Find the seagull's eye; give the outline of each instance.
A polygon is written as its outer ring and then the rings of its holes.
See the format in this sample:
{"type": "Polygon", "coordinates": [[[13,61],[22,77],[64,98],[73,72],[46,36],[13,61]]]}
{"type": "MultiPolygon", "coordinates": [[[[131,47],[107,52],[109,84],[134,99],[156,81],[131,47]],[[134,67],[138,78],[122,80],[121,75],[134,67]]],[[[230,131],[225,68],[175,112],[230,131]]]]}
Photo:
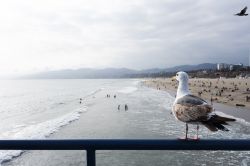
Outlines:
{"type": "Polygon", "coordinates": [[[175,75],[178,76],[178,74],[175,75]]]}

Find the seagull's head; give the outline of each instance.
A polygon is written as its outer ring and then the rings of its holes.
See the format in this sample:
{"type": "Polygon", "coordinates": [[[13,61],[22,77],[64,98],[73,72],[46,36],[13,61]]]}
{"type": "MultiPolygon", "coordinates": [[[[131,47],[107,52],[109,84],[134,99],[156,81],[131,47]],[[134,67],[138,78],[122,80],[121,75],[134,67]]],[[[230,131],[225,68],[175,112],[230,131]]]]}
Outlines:
{"type": "Polygon", "coordinates": [[[182,71],[181,71],[177,73],[176,74],[176,80],[180,82],[180,81],[184,82],[188,82],[188,80],[189,78],[187,73],[182,71]]]}

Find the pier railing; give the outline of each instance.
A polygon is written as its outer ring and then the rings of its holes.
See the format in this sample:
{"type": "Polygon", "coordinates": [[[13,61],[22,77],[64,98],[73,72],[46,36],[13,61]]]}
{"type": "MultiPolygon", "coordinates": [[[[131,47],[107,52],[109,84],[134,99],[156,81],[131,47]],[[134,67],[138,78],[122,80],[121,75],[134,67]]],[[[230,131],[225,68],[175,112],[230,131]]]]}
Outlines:
{"type": "Polygon", "coordinates": [[[213,151],[222,150],[247,151],[250,151],[250,140],[239,139],[237,140],[208,140],[204,139],[197,141],[192,141],[190,140],[186,141],[174,139],[169,140],[153,139],[96,139],[62,140],[49,140],[0,140],[0,150],[86,150],[86,156],[87,166],[95,166],[96,162],[96,157],[95,155],[97,150],[215,150],[213,151]]]}

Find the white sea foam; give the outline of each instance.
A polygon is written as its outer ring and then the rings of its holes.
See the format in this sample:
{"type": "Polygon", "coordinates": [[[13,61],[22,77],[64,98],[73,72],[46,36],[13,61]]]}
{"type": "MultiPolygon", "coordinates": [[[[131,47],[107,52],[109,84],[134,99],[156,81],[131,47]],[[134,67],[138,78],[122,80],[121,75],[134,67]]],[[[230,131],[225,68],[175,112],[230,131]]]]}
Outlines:
{"type": "MultiPolygon", "coordinates": [[[[54,119],[37,124],[33,124],[28,126],[24,126],[18,131],[15,129],[11,131],[4,133],[1,135],[2,139],[29,139],[43,139],[54,133],[60,129],[60,128],[69,124],[74,121],[79,119],[80,118],[80,114],[87,111],[87,107],[82,107],[77,109],[70,113],[64,115],[55,119],[54,119]]],[[[4,151],[0,151],[0,164],[6,161],[8,161],[17,156],[21,155],[24,151],[20,150],[6,150],[4,151]]]]}
{"type": "Polygon", "coordinates": [[[166,101],[165,102],[163,106],[165,109],[170,110],[172,109],[173,102],[168,100],[166,101]]]}
{"type": "Polygon", "coordinates": [[[137,90],[137,89],[138,88],[134,87],[128,86],[130,87],[126,87],[120,90],[118,90],[118,92],[127,94],[130,93],[131,93],[137,90]]]}
{"type": "Polygon", "coordinates": [[[246,158],[241,161],[241,166],[248,166],[250,163],[250,159],[246,158]]]}
{"type": "Polygon", "coordinates": [[[100,88],[95,90],[94,90],[89,93],[86,95],[85,94],[85,98],[92,96],[96,94],[106,88],[100,88]]]}
{"type": "Polygon", "coordinates": [[[141,84],[141,80],[135,79],[133,83],[132,81],[132,84],[137,86],[137,84],[138,86],[140,82],[141,84]]]}
{"type": "Polygon", "coordinates": [[[170,93],[163,91],[161,92],[164,93],[165,99],[163,105],[164,108],[168,110],[171,110],[172,108],[173,103],[175,99],[170,93]]]}

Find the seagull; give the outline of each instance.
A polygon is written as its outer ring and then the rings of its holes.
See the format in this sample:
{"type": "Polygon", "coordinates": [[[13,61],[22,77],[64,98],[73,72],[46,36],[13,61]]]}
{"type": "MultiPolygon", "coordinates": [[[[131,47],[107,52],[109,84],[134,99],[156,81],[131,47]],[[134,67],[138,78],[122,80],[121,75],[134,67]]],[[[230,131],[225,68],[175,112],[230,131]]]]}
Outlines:
{"type": "Polygon", "coordinates": [[[235,15],[242,16],[247,16],[249,14],[246,14],[247,9],[247,5],[244,9],[242,9],[240,13],[235,14],[235,15]]]}
{"type": "Polygon", "coordinates": [[[199,140],[198,134],[199,126],[201,123],[203,125],[211,131],[214,132],[219,130],[226,131],[230,131],[223,125],[228,125],[227,121],[228,122],[231,121],[235,121],[235,119],[226,117],[224,117],[217,115],[213,112],[213,107],[210,105],[204,100],[198,97],[191,94],[189,90],[188,83],[188,74],[185,72],[180,71],[176,75],[176,79],[179,83],[177,91],[176,99],[175,100],[172,108],[172,112],[176,119],[185,123],[186,123],[186,130],[185,137],[179,139],[183,139],[185,140],[192,139],[188,137],[188,124],[193,124],[197,125],[197,128],[196,137],[193,138],[195,140],[199,140]]]}

